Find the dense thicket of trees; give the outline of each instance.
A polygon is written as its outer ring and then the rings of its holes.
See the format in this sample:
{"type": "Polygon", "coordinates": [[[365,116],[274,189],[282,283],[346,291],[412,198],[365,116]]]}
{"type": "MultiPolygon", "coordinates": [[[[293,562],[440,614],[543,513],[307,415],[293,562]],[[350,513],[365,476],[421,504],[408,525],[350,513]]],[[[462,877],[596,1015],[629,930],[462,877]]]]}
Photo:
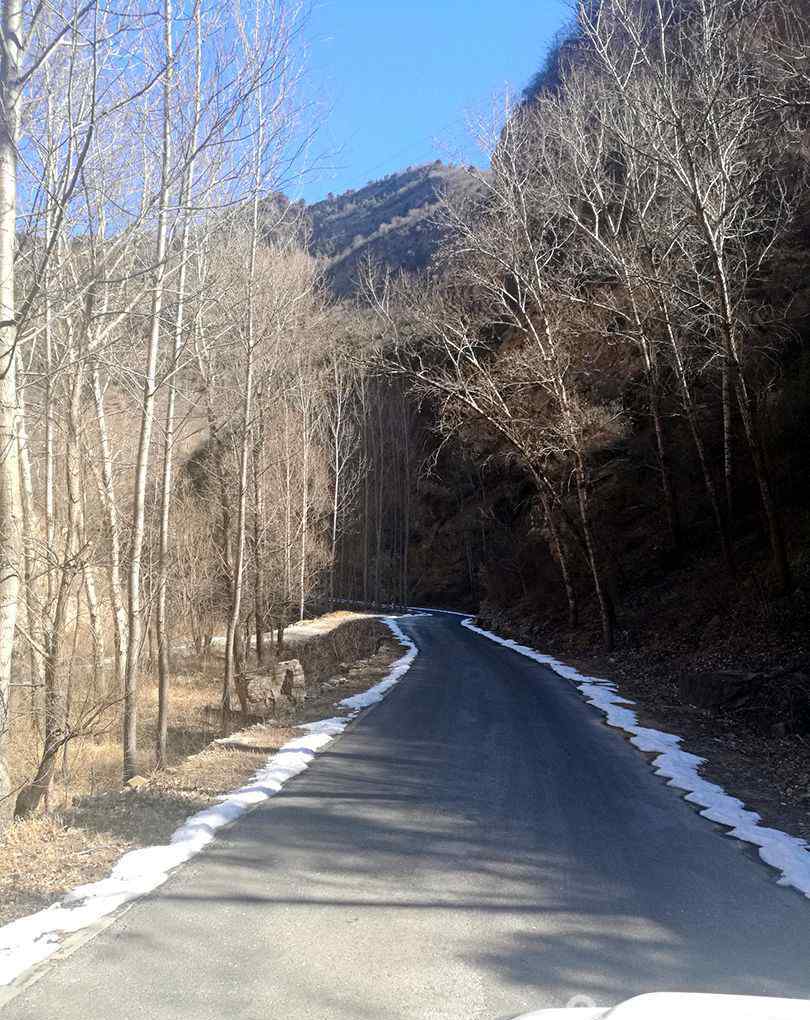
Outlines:
{"type": "Polygon", "coordinates": [[[581,618],[580,601],[596,609],[606,647],[614,643],[622,544],[614,539],[630,500],[650,506],[645,543],[662,565],[678,563],[711,519],[716,547],[729,575],[744,584],[736,544],[758,515],[771,553],[767,581],[772,596],[788,596],[794,587],[791,545],[776,479],[782,476],[782,372],[803,357],[802,281],[794,268],[798,252],[806,252],[807,27],[800,7],[743,0],[606,0],[579,6],[577,23],[523,98],[493,135],[491,171],[479,174],[481,190],[448,199],[443,213],[444,245],[430,278],[420,282],[383,280],[371,285],[389,367],[435,408],[441,432],[461,442],[472,462],[510,464],[524,480],[512,492],[533,488],[527,529],[544,537],[549,561],[555,563],[571,627],[581,618]],[[626,477],[619,499],[611,479],[626,477]]]}
{"type": "Polygon", "coordinates": [[[803,9],[759,0],[612,0],[580,6],[577,23],[522,102],[506,111],[491,139],[491,169],[449,193],[438,214],[441,245],[429,275],[399,279],[367,266],[357,302],[341,304],[326,293],[323,265],[308,254],[304,209],[279,198],[311,126],[300,96],[300,12],[283,0],[255,0],[243,7],[163,0],[160,9],[91,1],[59,14],[4,0],[0,107],[0,815],[31,813],[47,798],[58,753],[74,738],[121,724],[123,775],[165,763],[172,702],[172,652],[181,641],[203,654],[223,634],[222,711],[236,710],[248,661],[270,666],[285,625],[316,607],[407,602],[413,597],[558,606],[571,630],[596,624],[609,648],[621,624],[630,560],[658,576],[703,548],[741,592],[754,565],[766,597],[790,600],[806,563],[797,553],[809,537],[791,453],[808,433],[806,336],[810,303],[806,286],[808,51],[803,9]],[[159,717],[155,747],[138,747],[137,704],[147,668],[158,674],[159,717]],[[26,768],[9,761],[8,742],[23,723],[31,739],[26,768]],[[769,553],[766,571],[750,552],[753,531],[769,553]]]}
{"type": "Polygon", "coordinates": [[[368,325],[351,309],[339,314],[325,301],[320,268],[307,253],[300,208],[277,200],[312,127],[300,93],[302,11],[284,0],[255,0],[245,5],[162,2],[157,8],[92,0],[61,11],[9,0],[2,5],[2,79],[0,83],[0,407],[0,552],[0,816],[26,815],[47,799],[58,755],[71,740],[122,724],[123,777],[165,761],[171,708],[172,642],[188,642],[204,653],[216,632],[225,633],[222,708],[234,709],[249,645],[260,662],[274,655],[276,636],[315,599],[404,597],[407,523],[406,449],[395,438],[407,413],[401,395],[381,406],[380,382],[362,352],[368,325]],[[157,669],[159,716],[155,748],[138,747],[137,694],[146,668],[157,669]],[[32,767],[8,760],[9,736],[30,731],[32,767]],[[363,547],[358,569],[345,551],[349,542],[363,547]],[[396,501],[399,516],[393,524],[387,510],[396,501]]]}

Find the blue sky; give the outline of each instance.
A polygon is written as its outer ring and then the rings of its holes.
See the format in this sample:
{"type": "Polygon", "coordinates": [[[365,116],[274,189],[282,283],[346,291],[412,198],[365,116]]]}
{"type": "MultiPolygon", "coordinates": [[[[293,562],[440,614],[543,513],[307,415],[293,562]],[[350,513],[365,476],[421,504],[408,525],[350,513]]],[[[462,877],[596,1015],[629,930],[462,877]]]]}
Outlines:
{"type": "Polygon", "coordinates": [[[570,7],[562,0],[412,0],[403,3],[384,0],[315,0],[307,31],[309,82],[326,108],[324,122],[312,150],[321,168],[289,191],[314,202],[330,191],[336,194],[408,166],[441,159],[447,162],[481,163],[483,158],[467,129],[468,114],[489,109],[493,97],[510,86],[518,92],[540,66],[554,34],[570,18],[570,7]]]}

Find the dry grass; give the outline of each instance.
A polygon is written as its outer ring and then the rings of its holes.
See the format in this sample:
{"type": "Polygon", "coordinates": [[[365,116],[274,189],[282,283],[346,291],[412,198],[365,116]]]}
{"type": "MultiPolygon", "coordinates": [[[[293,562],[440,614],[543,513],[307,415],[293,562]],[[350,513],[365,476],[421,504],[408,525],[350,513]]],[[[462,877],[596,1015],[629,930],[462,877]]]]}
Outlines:
{"type": "MultiPolygon", "coordinates": [[[[218,707],[221,663],[214,659],[205,662],[191,658],[177,658],[172,679],[168,744],[169,766],[207,746],[220,732],[220,717],[218,707]]],[[[51,799],[52,811],[69,808],[76,797],[118,790],[121,785],[121,710],[119,704],[111,704],[93,735],[73,740],[59,759],[51,799]]],[[[35,772],[41,741],[35,715],[31,710],[29,694],[25,689],[15,690],[15,703],[12,707],[13,726],[10,735],[10,763],[14,785],[19,786],[35,772]]],[[[157,721],[157,683],[153,676],[145,674],[141,678],[138,700],[139,773],[147,775],[153,770],[157,721]]],[[[77,683],[76,699],[90,699],[92,695],[77,683]]]]}
{"type": "MultiPolygon", "coordinates": [[[[319,689],[311,690],[299,717],[287,724],[261,724],[233,734],[225,743],[212,742],[219,736],[219,667],[215,659],[209,666],[190,660],[180,664],[172,686],[172,720],[169,736],[169,767],[157,774],[153,769],[152,748],[156,729],[157,685],[144,679],[139,699],[139,736],[141,748],[141,771],[150,782],[138,790],[120,790],[119,711],[112,708],[105,733],[75,741],[58,772],[50,813],[15,823],[0,837],[0,924],[48,906],[75,885],[95,881],[107,875],[113,863],[129,849],[164,843],[187,816],[209,805],[215,798],[245,784],[281,746],[301,732],[294,725],[336,713],[335,702],[376,684],[388,673],[391,663],[402,654],[401,646],[387,639],[373,657],[347,666],[319,689]]],[[[35,736],[29,716],[11,734],[18,782],[30,774],[35,754],[30,752],[35,736]]]]}
{"type": "Polygon", "coordinates": [[[71,887],[86,882],[88,875],[105,874],[114,862],[130,845],[126,840],[114,839],[111,834],[72,826],[56,816],[37,816],[14,824],[4,833],[0,847],[0,922],[6,922],[45,907],[71,887]]]}

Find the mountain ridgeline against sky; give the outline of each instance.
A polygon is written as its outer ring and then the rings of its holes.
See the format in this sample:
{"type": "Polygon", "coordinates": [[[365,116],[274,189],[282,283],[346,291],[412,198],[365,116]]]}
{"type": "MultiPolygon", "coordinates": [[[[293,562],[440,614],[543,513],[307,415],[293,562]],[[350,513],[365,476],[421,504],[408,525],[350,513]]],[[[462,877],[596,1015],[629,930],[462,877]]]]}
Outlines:
{"type": "Polygon", "coordinates": [[[446,165],[438,161],[428,165],[407,169],[338,196],[331,196],[306,208],[311,231],[310,246],[312,253],[328,261],[327,278],[333,292],[340,296],[348,296],[357,290],[362,262],[368,258],[393,270],[418,270],[426,267],[437,247],[439,235],[433,216],[444,192],[475,187],[475,182],[463,167],[446,165]]]}

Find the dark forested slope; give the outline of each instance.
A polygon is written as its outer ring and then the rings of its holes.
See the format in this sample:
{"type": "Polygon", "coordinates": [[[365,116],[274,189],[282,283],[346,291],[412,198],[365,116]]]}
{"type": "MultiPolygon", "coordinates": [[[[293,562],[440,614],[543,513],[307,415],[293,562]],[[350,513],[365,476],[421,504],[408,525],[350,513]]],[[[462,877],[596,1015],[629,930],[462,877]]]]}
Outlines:
{"type": "MultiPolygon", "coordinates": [[[[570,29],[530,85],[504,132],[491,172],[490,210],[481,221],[458,219],[463,237],[449,237],[432,269],[438,303],[429,308],[422,293],[406,295],[410,320],[422,323],[419,356],[438,373],[435,425],[445,438],[415,510],[412,558],[414,592],[433,601],[480,601],[502,619],[523,620],[547,642],[555,635],[572,651],[599,644],[599,612],[617,647],[659,646],[689,653],[715,647],[806,651],[810,578],[807,460],[810,455],[810,292],[806,277],[810,215],[807,187],[807,23],[774,4],[729,5],[717,0],[682,12],[657,35],[652,4],[613,0],[599,6],[599,19],[570,29]],[[667,116],[650,129],[654,100],[675,105],[680,127],[670,136],[667,116]],[[617,77],[629,50],[620,40],[636,32],[646,59],[617,77]],[[659,46],[680,72],[661,86],[659,46]],[[725,140],[718,150],[703,144],[706,122],[725,140]],[[695,169],[695,190],[678,162],[686,150],[695,169]],[[453,347],[453,336],[466,336],[467,349],[453,347]],[[572,586],[566,606],[565,571],[572,586]]],[[[420,382],[423,414],[431,407],[426,380],[420,382]]]]}
{"type": "Polygon", "coordinates": [[[656,726],[685,736],[689,749],[710,760],[714,775],[777,825],[810,836],[807,784],[810,708],[810,327],[809,73],[810,27],[805,4],[712,0],[658,5],[642,0],[604,0],[579,8],[580,22],[561,40],[505,125],[493,158],[487,201],[457,215],[431,279],[401,293],[401,319],[388,315],[397,371],[414,373],[423,413],[443,438],[419,481],[410,554],[412,593],[418,603],[478,606],[485,624],[614,679],[656,726]]]}

